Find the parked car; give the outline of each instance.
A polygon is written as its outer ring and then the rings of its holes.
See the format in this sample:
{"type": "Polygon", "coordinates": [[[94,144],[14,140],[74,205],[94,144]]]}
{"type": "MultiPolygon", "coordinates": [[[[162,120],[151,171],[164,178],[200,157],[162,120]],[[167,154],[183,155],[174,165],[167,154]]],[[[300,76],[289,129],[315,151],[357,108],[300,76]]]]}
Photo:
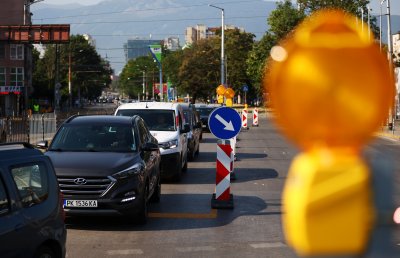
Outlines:
{"type": "Polygon", "coordinates": [[[64,222],[65,216],[62,205],[62,196],[59,190],[56,177],[53,166],[49,158],[40,151],[27,143],[9,143],[0,145],[0,257],[43,257],[56,258],[65,257],[66,253],[66,239],[67,233],[64,222]]]}
{"type": "Polygon", "coordinates": [[[208,119],[211,112],[216,108],[220,106],[221,105],[213,104],[195,104],[195,108],[199,115],[204,128],[207,130],[209,130],[208,125],[208,119]]]}
{"type": "MultiPolygon", "coordinates": [[[[64,195],[64,207],[67,215],[122,215],[132,217],[134,222],[145,223],[147,219],[147,209],[148,201],[159,202],[161,193],[160,170],[160,153],[157,140],[151,135],[144,121],[139,116],[127,117],[118,117],[110,115],[100,116],[74,116],[65,121],[59,128],[45,154],[53,161],[61,191],[64,195]]],[[[46,148],[48,142],[41,142],[39,146],[46,148]]]]}
{"type": "Polygon", "coordinates": [[[202,123],[200,119],[199,115],[195,108],[196,107],[192,104],[181,104],[183,109],[183,111],[185,118],[185,123],[187,123],[188,124],[190,129],[188,133],[188,156],[189,160],[194,160],[195,158],[199,153],[200,143],[201,138],[202,140],[202,123]]]}
{"type": "Polygon", "coordinates": [[[181,104],[177,103],[155,102],[139,102],[135,103],[130,103],[119,106],[114,114],[117,116],[129,116],[138,115],[142,117],[147,124],[152,135],[158,140],[161,156],[161,174],[164,179],[173,179],[177,181],[181,180],[182,171],[187,171],[188,146],[187,133],[190,131],[189,126],[185,122],[185,118],[181,104]]]}

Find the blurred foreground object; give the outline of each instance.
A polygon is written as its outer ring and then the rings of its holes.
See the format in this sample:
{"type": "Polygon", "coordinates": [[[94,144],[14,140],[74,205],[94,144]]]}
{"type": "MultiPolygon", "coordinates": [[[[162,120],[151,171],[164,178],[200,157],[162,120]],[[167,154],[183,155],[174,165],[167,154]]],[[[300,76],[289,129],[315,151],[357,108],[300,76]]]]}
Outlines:
{"type": "Polygon", "coordinates": [[[271,49],[271,56],[264,84],[271,96],[272,104],[276,112],[276,122],[289,139],[293,141],[304,151],[295,158],[291,166],[283,194],[283,227],[288,242],[300,256],[358,256],[366,251],[379,212],[374,204],[373,181],[369,167],[361,156],[360,151],[387,117],[394,100],[394,82],[387,58],[381,53],[378,45],[374,43],[373,38],[356,18],[340,10],[324,10],[315,13],[303,22],[285,41],[271,49]]]}

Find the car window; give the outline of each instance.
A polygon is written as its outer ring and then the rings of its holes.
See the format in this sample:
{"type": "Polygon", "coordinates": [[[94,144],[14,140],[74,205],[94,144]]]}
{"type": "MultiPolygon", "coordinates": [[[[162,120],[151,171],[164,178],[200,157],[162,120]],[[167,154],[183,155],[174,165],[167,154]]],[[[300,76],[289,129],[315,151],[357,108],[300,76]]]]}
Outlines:
{"type": "Polygon", "coordinates": [[[176,131],[175,119],[175,115],[173,110],[168,110],[148,109],[144,110],[136,109],[122,109],[117,112],[116,116],[129,116],[138,115],[144,120],[150,131],[176,131]]]}
{"type": "Polygon", "coordinates": [[[20,166],[15,166],[11,168],[11,174],[17,188],[22,203],[24,207],[29,207],[41,203],[48,198],[49,189],[48,184],[48,173],[49,173],[45,164],[41,162],[36,163],[28,164],[20,166]]]}
{"type": "Polygon", "coordinates": [[[141,119],[138,123],[139,138],[141,142],[141,144],[143,144],[147,142],[148,142],[148,131],[147,131],[145,126],[143,122],[142,121],[141,119]]]}
{"type": "Polygon", "coordinates": [[[0,216],[1,216],[8,213],[10,209],[9,207],[10,203],[7,195],[4,183],[1,177],[0,178],[0,216]]]}
{"type": "Polygon", "coordinates": [[[80,124],[78,125],[64,125],[55,136],[49,149],[49,150],[68,151],[84,151],[113,152],[131,152],[137,150],[134,138],[134,132],[131,126],[123,124],[114,124],[116,125],[102,124],[99,125],[95,124],[80,124]]]}

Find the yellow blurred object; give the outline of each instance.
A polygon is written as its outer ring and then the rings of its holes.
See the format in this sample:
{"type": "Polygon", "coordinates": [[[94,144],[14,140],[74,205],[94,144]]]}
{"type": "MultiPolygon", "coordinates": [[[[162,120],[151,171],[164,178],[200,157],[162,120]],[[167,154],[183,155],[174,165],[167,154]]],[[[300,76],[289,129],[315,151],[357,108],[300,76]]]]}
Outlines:
{"type": "Polygon", "coordinates": [[[248,105],[246,104],[244,104],[244,109],[246,109],[247,111],[248,105]]]}
{"type": "Polygon", "coordinates": [[[233,98],[235,94],[234,90],[231,88],[227,88],[225,92],[224,91],[224,96],[227,98],[233,98]]]}
{"type": "Polygon", "coordinates": [[[320,149],[301,154],[296,157],[291,166],[283,194],[283,209],[284,213],[283,225],[288,243],[295,248],[298,254],[302,256],[332,256],[361,254],[366,248],[373,225],[375,214],[374,214],[369,170],[362,159],[356,155],[338,150],[324,150],[320,149]]]}
{"type": "Polygon", "coordinates": [[[218,104],[223,104],[224,100],[224,96],[222,95],[218,95],[217,100],[218,104]]]}
{"type": "Polygon", "coordinates": [[[227,98],[226,101],[226,106],[228,107],[232,107],[233,106],[233,102],[232,98],[227,98]]]}
{"type": "Polygon", "coordinates": [[[355,17],[338,10],[324,10],[314,14],[301,24],[296,30],[293,35],[280,45],[271,49],[271,58],[268,66],[269,71],[263,84],[270,93],[273,106],[278,113],[276,120],[286,135],[303,149],[308,149],[316,145],[323,145],[333,147],[351,146],[358,149],[369,140],[388,115],[393,103],[395,90],[393,77],[386,56],[382,53],[367,29],[362,30],[361,23],[357,24],[355,17]]]}
{"type": "Polygon", "coordinates": [[[225,91],[226,91],[226,87],[223,85],[219,85],[216,89],[216,93],[219,95],[224,95],[225,91]]]}

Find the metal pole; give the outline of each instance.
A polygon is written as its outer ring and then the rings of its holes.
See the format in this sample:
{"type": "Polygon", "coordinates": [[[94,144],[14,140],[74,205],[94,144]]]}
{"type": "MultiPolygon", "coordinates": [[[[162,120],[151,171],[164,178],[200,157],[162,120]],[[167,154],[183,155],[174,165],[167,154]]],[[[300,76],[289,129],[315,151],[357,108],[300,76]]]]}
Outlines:
{"type": "MultiPolygon", "coordinates": [[[[388,49],[389,61],[390,71],[393,75],[393,67],[392,56],[393,48],[392,43],[391,24],[390,5],[390,0],[388,0],[386,1],[387,5],[387,17],[388,35],[388,49]]],[[[395,129],[395,124],[396,106],[396,101],[394,101],[392,115],[392,129],[393,133],[395,129]]]]}
{"type": "Polygon", "coordinates": [[[367,16],[368,14],[367,18],[368,30],[368,34],[370,38],[370,8],[368,4],[367,6],[367,16]]]}
{"type": "Polygon", "coordinates": [[[209,4],[210,7],[213,7],[218,9],[221,10],[221,85],[225,85],[225,65],[224,46],[224,9],[220,7],[219,7],[209,4]]]}
{"type": "Polygon", "coordinates": [[[163,65],[159,64],[159,71],[160,75],[159,73],[160,79],[160,101],[163,101],[163,86],[162,71],[162,66],[163,65]]]}
{"type": "Polygon", "coordinates": [[[382,5],[384,1],[385,0],[382,0],[380,3],[380,21],[379,32],[379,36],[380,48],[382,52],[382,5]]]}
{"type": "Polygon", "coordinates": [[[69,98],[69,108],[71,111],[72,107],[72,82],[71,78],[72,76],[71,61],[72,57],[71,50],[71,45],[69,48],[69,61],[68,78],[68,82],[69,98]]]}

